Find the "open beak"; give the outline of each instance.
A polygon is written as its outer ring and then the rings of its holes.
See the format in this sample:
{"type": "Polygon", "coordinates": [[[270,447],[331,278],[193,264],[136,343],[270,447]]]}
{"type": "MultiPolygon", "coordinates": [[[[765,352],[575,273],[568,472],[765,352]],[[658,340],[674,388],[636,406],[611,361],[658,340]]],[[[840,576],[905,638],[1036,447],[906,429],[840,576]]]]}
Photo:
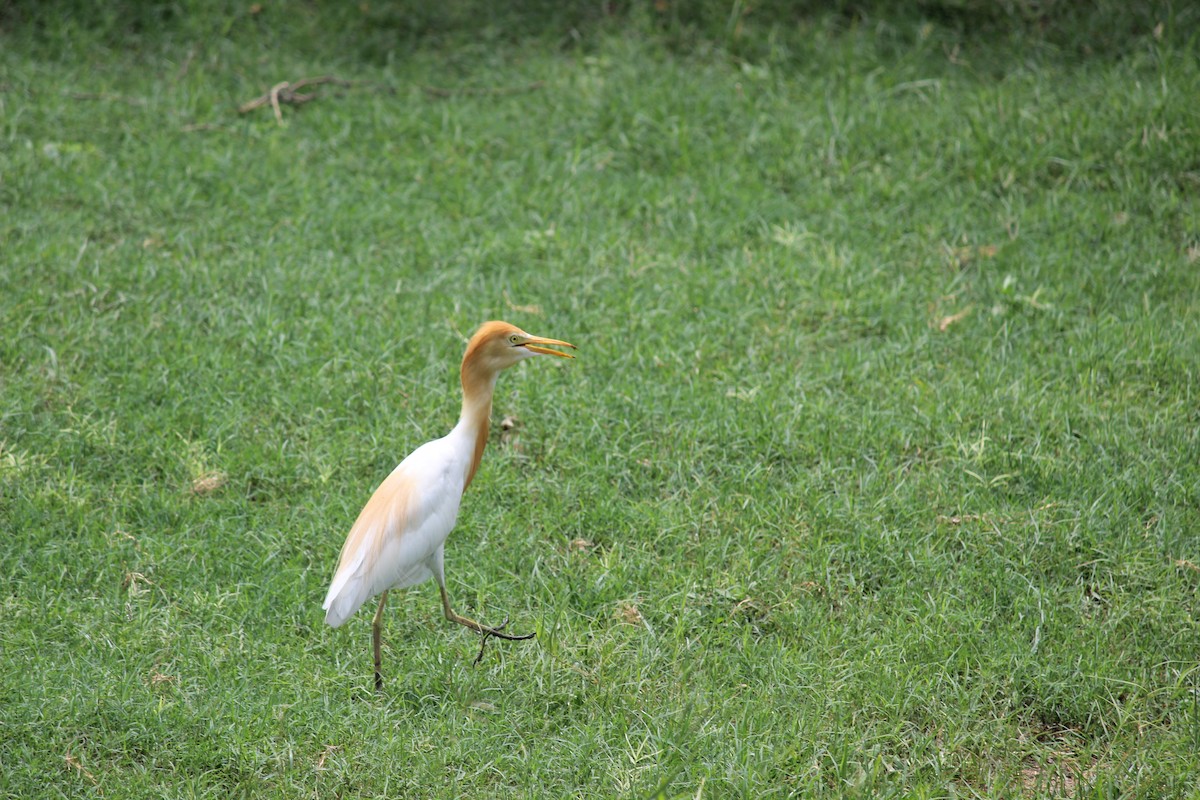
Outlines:
{"type": "Polygon", "coordinates": [[[557,356],[567,358],[574,358],[574,356],[568,353],[548,348],[544,345],[550,345],[569,348],[576,349],[576,346],[568,342],[546,338],[530,336],[523,345],[529,351],[540,354],[557,356]]]}

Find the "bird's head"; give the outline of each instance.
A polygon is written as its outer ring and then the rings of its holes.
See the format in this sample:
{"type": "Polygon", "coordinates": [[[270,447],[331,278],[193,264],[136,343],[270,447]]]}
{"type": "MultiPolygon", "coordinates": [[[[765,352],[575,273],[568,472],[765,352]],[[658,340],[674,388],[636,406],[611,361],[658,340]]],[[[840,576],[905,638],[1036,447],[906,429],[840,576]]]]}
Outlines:
{"type": "Polygon", "coordinates": [[[523,359],[538,355],[547,355],[573,359],[571,354],[552,348],[557,347],[576,348],[573,344],[564,341],[534,336],[506,322],[492,321],[483,324],[470,339],[463,361],[464,374],[468,370],[494,374],[515,364],[523,359]]]}

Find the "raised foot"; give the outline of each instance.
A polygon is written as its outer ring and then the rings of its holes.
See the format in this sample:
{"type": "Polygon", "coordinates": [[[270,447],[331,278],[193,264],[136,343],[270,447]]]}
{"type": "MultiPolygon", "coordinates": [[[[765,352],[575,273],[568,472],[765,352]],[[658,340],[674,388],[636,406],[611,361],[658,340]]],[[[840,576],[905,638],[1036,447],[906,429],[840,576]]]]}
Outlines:
{"type": "Polygon", "coordinates": [[[481,634],[481,647],[480,652],[475,661],[477,665],[481,659],[489,636],[511,641],[527,640],[535,637],[536,633],[532,633],[524,635],[515,635],[502,632],[510,620],[506,618],[499,626],[493,627],[485,626],[471,619],[460,615],[453,611],[449,597],[444,587],[439,585],[444,613],[447,620],[467,627],[481,634]]]}
{"type": "Polygon", "coordinates": [[[507,616],[502,623],[495,627],[485,626],[465,618],[461,618],[454,620],[481,633],[481,641],[480,650],[473,664],[478,665],[482,660],[488,638],[495,637],[510,641],[527,640],[536,637],[536,632],[524,635],[516,635],[504,633],[503,629],[508,625],[509,620],[507,616]]]}
{"type": "Polygon", "coordinates": [[[503,629],[507,627],[509,620],[507,616],[502,623],[494,628],[482,625],[479,625],[478,631],[485,637],[490,636],[512,641],[527,640],[535,637],[537,632],[523,635],[517,635],[502,633],[503,629]]]}

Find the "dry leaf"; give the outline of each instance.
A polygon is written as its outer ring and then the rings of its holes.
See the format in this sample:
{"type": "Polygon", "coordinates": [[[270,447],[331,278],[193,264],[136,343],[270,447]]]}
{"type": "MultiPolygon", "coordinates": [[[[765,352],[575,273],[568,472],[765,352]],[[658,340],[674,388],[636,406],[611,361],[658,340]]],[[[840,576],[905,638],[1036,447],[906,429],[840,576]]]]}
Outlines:
{"type": "Polygon", "coordinates": [[[742,400],[752,400],[758,392],[760,388],[758,385],[751,387],[732,387],[726,390],[725,397],[734,398],[742,400]]]}
{"type": "Polygon", "coordinates": [[[754,598],[748,597],[736,603],[730,613],[731,617],[739,613],[748,614],[758,617],[764,616],[767,612],[766,608],[754,598]]]}
{"type": "Polygon", "coordinates": [[[326,770],[325,763],[329,755],[340,748],[340,746],[326,745],[318,758],[315,770],[322,771],[326,770]]]}
{"type": "Polygon", "coordinates": [[[940,319],[938,323],[938,331],[945,332],[951,325],[960,321],[970,314],[974,305],[969,305],[960,311],[940,319]]]}
{"type": "MultiPolygon", "coordinates": [[[[951,516],[941,515],[936,516],[936,522],[940,524],[958,525],[976,522],[980,522],[990,525],[1008,525],[1016,521],[1012,517],[987,514],[964,514],[951,516]]],[[[1030,512],[1044,512],[1058,507],[1061,503],[1053,502],[1048,502],[1034,508],[1030,512]]]]}
{"type": "Polygon", "coordinates": [[[113,530],[107,537],[112,544],[115,539],[121,542],[131,542],[136,551],[141,552],[143,551],[137,538],[130,533],[120,530],[113,530]]]}
{"type": "Polygon", "coordinates": [[[79,759],[70,753],[67,753],[64,757],[67,764],[75,769],[78,773],[82,775],[94,785],[99,783],[93,773],[84,768],[79,759]]]}
{"type": "Polygon", "coordinates": [[[535,315],[539,316],[543,314],[542,306],[536,304],[522,305],[513,303],[509,295],[507,290],[503,290],[503,297],[507,306],[510,310],[522,313],[535,315]]]}
{"type": "Polygon", "coordinates": [[[999,246],[994,245],[980,245],[976,246],[968,245],[953,248],[943,245],[955,266],[960,269],[979,259],[992,259],[998,254],[999,246]]]}
{"type": "Polygon", "coordinates": [[[151,684],[156,686],[165,683],[170,683],[176,681],[176,677],[164,674],[155,669],[151,674],[150,679],[151,684]]]}
{"type": "Polygon", "coordinates": [[[130,595],[136,597],[142,595],[148,590],[141,585],[144,584],[151,586],[155,585],[143,573],[129,571],[125,575],[122,582],[122,589],[127,589],[130,595]]]}
{"type": "Polygon", "coordinates": [[[199,496],[209,495],[217,491],[223,487],[227,481],[227,475],[219,471],[212,471],[203,474],[194,480],[191,489],[192,493],[199,496]]]}
{"type": "Polygon", "coordinates": [[[515,416],[507,415],[502,419],[500,426],[501,430],[500,439],[501,446],[507,446],[519,452],[522,448],[519,444],[519,433],[518,429],[519,421],[515,416]]]}
{"type": "Polygon", "coordinates": [[[577,538],[570,541],[570,549],[576,550],[584,552],[594,546],[592,541],[582,538],[577,538]]]}
{"type": "Polygon", "coordinates": [[[1200,566],[1186,559],[1176,559],[1174,562],[1177,567],[1186,568],[1195,571],[1200,572],[1200,566]]]}
{"type": "Polygon", "coordinates": [[[617,610],[616,617],[619,621],[625,624],[634,625],[642,624],[643,620],[642,616],[637,606],[632,603],[623,603],[617,610]]]}
{"type": "Polygon", "coordinates": [[[966,515],[944,516],[940,515],[936,518],[938,522],[953,525],[959,525],[965,523],[980,521],[987,521],[987,516],[980,514],[970,514],[966,515]]]}

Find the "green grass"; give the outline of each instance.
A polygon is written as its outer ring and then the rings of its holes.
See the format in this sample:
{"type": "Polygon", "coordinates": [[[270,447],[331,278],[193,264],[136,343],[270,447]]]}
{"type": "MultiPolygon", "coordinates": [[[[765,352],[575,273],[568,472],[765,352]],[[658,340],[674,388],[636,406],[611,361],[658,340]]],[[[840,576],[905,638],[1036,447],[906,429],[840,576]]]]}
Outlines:
{"type": "Polygon", "coordinates": [[[1119,42],[967,34],[938,15],[810,16],[725,30],[725,40],[635,7],[627,21],[593,20],[518,36],[506,20],[407,16],[394,8],[268,7],[149,21],[123,39],[115,22],[10,9],[0,44],[0,795],[12,797],[652,797],[1189,797],[1200,769],[1200,105],[1194,9],[1163,13],[1164,29],[1131,28],[1119,42]],[[496,316],[581,346],[575,363],[528,363],[501,376],[494,415],[518,418],[514,439],[496,432],[446,551],[451,590],[462,612],[540,634],[535,643],[492,643],[476,668],[477,637],[444,621],[432,583],[393,596],[387,619],[384,694],[371,693],[369,610],[333,632],[319,609],[345,532],[372,489],[410,449],[454,425],[463,335],[496,316]],[[235,107],[279,82],[323,73],[361,82],[297,108],[238,115],[235,107]]]}

